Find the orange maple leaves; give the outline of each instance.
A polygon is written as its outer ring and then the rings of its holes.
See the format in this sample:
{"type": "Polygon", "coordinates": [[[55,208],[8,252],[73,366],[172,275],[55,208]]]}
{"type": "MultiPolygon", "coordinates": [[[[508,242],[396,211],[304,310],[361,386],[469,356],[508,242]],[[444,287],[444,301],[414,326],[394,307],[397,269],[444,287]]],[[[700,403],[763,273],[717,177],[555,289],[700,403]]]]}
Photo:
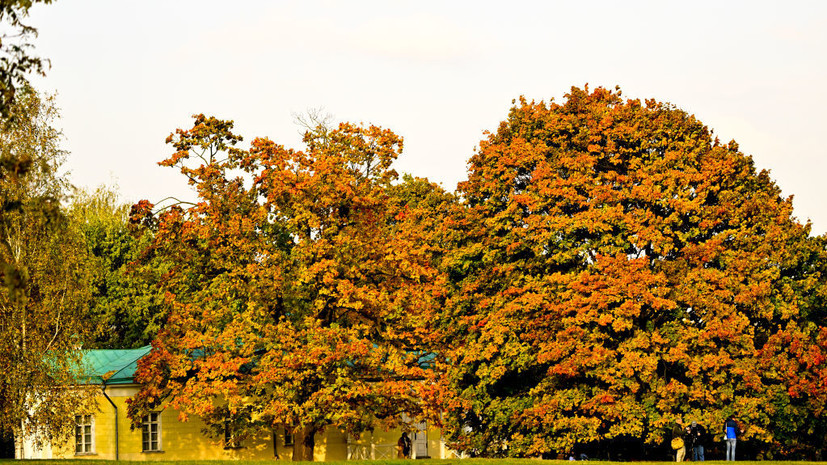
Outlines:
{"type": "MultiPolygon", "coordinates": [[[[402,147],[402,139],[383,128],[343,124],[335,129],[317,127],[306,135],[307,151],[289,150],[266,139],[254,139],[248,151],[233,147],[242,139],[231,132],[233,123],[197,115],[192,130],[179,130],[167,140],[177,151],[162,164],[178,167],[198,191],[199,202],[188,208],[174,207],[160,213],[147,266],[166,267],[167,323],[149,357],[141,361],[137,377],[144,387],[129,406],[132,419],[163,403],[219,425],[231,421],[240,436],[263,426],[287,425],[306,434],[304,444],[312,446],[312,435],[330,425],[356,433],[380,423],[401,421],[400,412],[416,415],[423,411],[419,393],[429,375],[419,358],[428,351],[416,335],[421,333],[421,314],[430,310],[429,280],[435,275],[431,253],[414,240],[422,234],[411,224],[422,217],[407,200],[391,198],[391,182],[397,178],[391,166],[402,147]]],[[[147,206],[136,208],[136,221],[147,217],[147,206]]]]}
{"type": "MultiPolygon", "coordinates": [[[[653,444],[661,441],[670,419],[687,415],[707,425],[717,425],[731,412],[754,425],[749,434],[763,441],[776,440],[769,425],[781,400],[776,391],[777,376],[765,374],[764,343],[815,302],[801,298],[816,287],[812,262],[813,245],[807,229],[792,218],[790,200],[779,198],[779,190],[733,143],[721,145],[699,121],[674,107],[654,101],[623,100],[618,93],[599,88],[592,92],[573,88],[563,104],[521,101],[472,158],[468,181],[459,186],[468,203],[460,221],[469,233],[449,256],[448,268],[465,270],[455,275],[444,322],[468,321],[474,324],[448,333],[452,361],[445,377],[449,426],[455,439],[487,453],[520,455],[569,450],[572,446],[635,437],[653,444]]],[[[802,340],[812,340],[813,332],[805,332],[802,340]]]]}
{"type": "MultiPolygon", "coordinates": [[[[531,455],[634,438],[658,444],[676,416],[691,417],[712,429],[732,412],[751,425],[748,436],[763,442],[788,441],[806,413],[820,416],[824,377],[824,244],[793,218],[791,201],[731,143],[722,145],[699,120],[665,103],[622,99],[619,92],[573,88],[563,104],[521,101],[472,158],[468,180],[459,186],[461,201],[424,180],[407,177],[400,184],[392,167],[404,141],[386,129],[348,124],[308,131],[306,152],[287,149],[267,139],[254,139],[249,150],[238,149],[231,123],[198,115],[193,130],[180,130],[168,140],[177,150],[164,164],[178,166],[199,192],[200,202],[188,209],[172,208],[159,216],[153,252],[166,272],[170,317],[153,356],[141,365],[147,384],[132,415],[167,398],[186,412],[210,414],[216,394],[249,422],[296,424],[312,432],[331,424],[356,432],[375,423],[393,422],[400,412],[442,418],[454,446],[488,455],[531,455]]],[[[147,204],[135,209],[134,220],[152,223],[147,204]]],[[[821,419],[812,434],[825,430],[821,419]]]]}

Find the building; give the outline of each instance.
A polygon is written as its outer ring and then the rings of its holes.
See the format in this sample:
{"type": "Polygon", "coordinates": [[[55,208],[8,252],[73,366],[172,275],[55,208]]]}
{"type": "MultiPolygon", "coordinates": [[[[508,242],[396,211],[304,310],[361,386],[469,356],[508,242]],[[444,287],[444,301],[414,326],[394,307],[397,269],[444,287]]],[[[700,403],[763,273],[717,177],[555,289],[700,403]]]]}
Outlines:
{"type": "MultiPolygon", "coordinates": [[[[117,460],[194,460],[217,459],[270,460],[292,460],[292,436],[283,429],[264,431],[240,444],[231,444],[206,436],[202,431],[205,427],[204,422],[192,417],[186,422],[178,421],[178,412],[170,408],[151,414],[144,419],[141,428],[132,428],[130,420],[126,417],[127,399],[137,393],[140,387],[133,379],[138,361],[150,351],[150,345],[139,349],[119,350],[89,350],[84,353],[84,363],[90,374],[90,382],[100,387],[96,410],[75,416],[76,425],[74,439],[65,444],[51,444],[38,449],[25,436],[17,445],[16,457],[27,459],[79,458],[117,460]]],[[[314,458],[318,461],[345,460],[362,460],[395,458],[397,440],[401,434],[400,430],[366,432],[358,440],[333,428],[329,428],[317,437],[314,458]]],[[[412,434],[413,458],[457,458],[457,454],[445,446],[439,430],[420,422],[416,432],[412,434]]]]}

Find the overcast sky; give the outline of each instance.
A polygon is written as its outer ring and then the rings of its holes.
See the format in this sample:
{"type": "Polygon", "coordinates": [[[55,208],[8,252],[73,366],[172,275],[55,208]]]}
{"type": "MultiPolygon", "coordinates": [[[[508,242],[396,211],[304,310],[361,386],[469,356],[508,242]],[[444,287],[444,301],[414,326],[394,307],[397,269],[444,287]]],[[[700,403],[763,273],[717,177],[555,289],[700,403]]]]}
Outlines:
{"type": "Polygon", "coordinates": [[[405,137],[405,149],[396,169],[436,181],[451,191],[466,175],[466,163],[486,130],[492,130],[506,117],[513,98],[560,101],[570,86],[621,86],[624,96],[668,101],[697,116],[724,141],[735,139],[760,169],[767,169],[786,195],[795,195],[795,215],[803,222],[811,219],[815,235],[827,232],[827,181],[823,179],[827,166],[827,2],[787,1],[783,2],[497,1],[277,1],[143,0],[139,2],[104,0],[59,0],[51,5],[35,5],[29,22],[40,30],[36,51],[52,61],[46,78],[35,80],[40,90],[57,91],[73,183],[88,188],[117,182],[126,201],[159,200],[169,195],[186,196],[187,186],[175,170],[155,165],[171,152],[163,140],[177,127],[191,127],[190,114],[204,113],[235,121],[237,131],[247,140],[263,135],[289,147],[303,148],[293,115],[320,106],[337,120],[372,123],[386,127],[405,137]]]}

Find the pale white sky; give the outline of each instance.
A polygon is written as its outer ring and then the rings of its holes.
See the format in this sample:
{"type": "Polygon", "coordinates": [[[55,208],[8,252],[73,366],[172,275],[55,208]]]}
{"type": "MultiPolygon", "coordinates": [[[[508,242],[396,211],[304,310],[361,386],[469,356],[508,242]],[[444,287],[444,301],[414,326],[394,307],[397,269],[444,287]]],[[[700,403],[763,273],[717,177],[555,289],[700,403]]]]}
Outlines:
{"type": "Polygon", "coordinates": [[[451,191],[466,175],[467,162],[485,129],[494,130],[520,94],[535,100],[559,99],[572,85],[621,86],[626,97],[666,100],[697,116],[724,140],[735,139],[760,169],[769,169],[786,196],[794,193],[796,217],[812,221],[814,234],[827,233],[826,182],[827,74],[827,2],[815,1],[508,1],[280,1],[144,0],[137,2],[102,0],[60,0],[32,8],[30,23],[41,31],[36,43],[38,53],[51,59],[52,67],[46,78],[35,80],[41,90],[57,91],[73,183],[90,188],[115,181],[128,202],[146,198],[155,202],[168,195],[189,196],[184,180],[175,170],[155,165],[171,152],[163,140],[177,127],[191,127],[190,114],[205,113],[236,121],[236,130],[248,140],[263,135],[289,147],[303,148],[292,114],[321,106],[338,121],[375,123],[405,136],[405,149],[396,169],[440,182],[451,191]]]}

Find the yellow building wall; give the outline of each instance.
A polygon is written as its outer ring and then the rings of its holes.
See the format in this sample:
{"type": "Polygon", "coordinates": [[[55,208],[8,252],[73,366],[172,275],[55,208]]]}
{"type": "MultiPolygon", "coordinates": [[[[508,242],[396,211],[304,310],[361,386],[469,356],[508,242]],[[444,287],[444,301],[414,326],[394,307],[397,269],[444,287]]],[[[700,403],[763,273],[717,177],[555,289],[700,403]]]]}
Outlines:
{"type": "MultiPolygon", "coordinates": [[[[143,451],[141,428],[132,429],[130,420],[126,416],[126,400],[138,391],[137,385],[126,387],[107,387],[107,394],[117,408],[117,436],[115,430],[115,410],[103,395],[97,396],[97,411],[91,412],[94,416],[94,424],[95,450],[93,454],[75,454],[74,438],[67,444],[53,445],[53,456],[58,458],[101,459],[115,460],[116,454],[116,435],[118,439],[118,460],[197,460],[220,459],[271,460],[276,458],[274,453],[273,434],[268,431],[245,441],[242,448],[234,449],[225,449],[222,440],[211,438],[203,433],[205,425],[200,419],[191,417],[187,422],[178,421],[178,412],[169,408],[162,410],[160,415],[161,429],[161,451],[143,451]]],[[[281,459],[292,459],[292,448],[285,448],[283,434],[277,434],[277,450],[281,459]]]]}
{"type": "MultiPolygon", "coordinates": [[[[142,432],[140,428],[131,429],[131,423],[126,416],[126,400],[138,392],[138,386],[108,386],[106,392],[117,408],[117,436],[115,424],[115,410],[103,394],[97,397],[97,411],[89,413],[94,415],[94,454],[75,454],[74,436],[67,444],[52,444],[52,455],[56,458],[103,459],[112,460],[116,459],[116,437],[118,438],[117,455],[118,460],[140,461],[159,460],[202,460],[219,459],[260,460],[292,460],[292,445],[285,445],[283,428],[274,432],[266,431],[243,442],[242,447],[235,449],[224,449],[222,438],[213,439],[203,433],[204,425],[200,419],[192,417],[186,422],[178,421],[178,412],[170,408],[161,411],[161,451],[142,451],[142,432]]],[[[317,435],[313,459],[319,461],[395,458],[397,441],[402,430],[365,432],[356,439],[335,428],[327,428],[324,433],[317,435]]],[[[427,428],[428,456],[442,459],[444,453],[439,429],[427,428]]]]}

